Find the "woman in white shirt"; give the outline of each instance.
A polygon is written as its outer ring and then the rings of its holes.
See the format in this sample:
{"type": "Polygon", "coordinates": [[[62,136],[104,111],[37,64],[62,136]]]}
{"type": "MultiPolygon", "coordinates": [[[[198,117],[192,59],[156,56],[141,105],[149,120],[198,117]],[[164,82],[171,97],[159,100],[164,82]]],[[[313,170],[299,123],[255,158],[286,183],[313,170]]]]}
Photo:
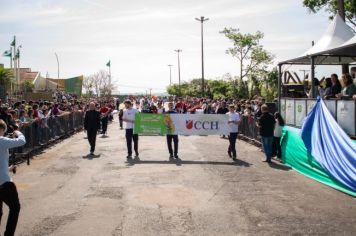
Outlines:
{"type": "Polygon", "coordinates": [[[285,124],[285,122],[280,113],[276,112],[274,115],[276,121],[274,129],[274,135],[272,152],[272,156],[278,156],[276,157],[280,160],[282,160],[281,146],[280,143],[282,134],[282,130],[285,124]]]}

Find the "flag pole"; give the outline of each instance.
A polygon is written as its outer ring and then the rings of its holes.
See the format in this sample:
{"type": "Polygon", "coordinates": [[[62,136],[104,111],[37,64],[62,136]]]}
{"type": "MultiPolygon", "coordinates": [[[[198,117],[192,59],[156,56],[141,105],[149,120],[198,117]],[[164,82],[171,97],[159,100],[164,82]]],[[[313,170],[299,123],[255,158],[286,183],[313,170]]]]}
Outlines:
{"type": "Polygon", "coordinates": [[[111,60],[109,60],[109,84],[111,87],[111,60]]]}

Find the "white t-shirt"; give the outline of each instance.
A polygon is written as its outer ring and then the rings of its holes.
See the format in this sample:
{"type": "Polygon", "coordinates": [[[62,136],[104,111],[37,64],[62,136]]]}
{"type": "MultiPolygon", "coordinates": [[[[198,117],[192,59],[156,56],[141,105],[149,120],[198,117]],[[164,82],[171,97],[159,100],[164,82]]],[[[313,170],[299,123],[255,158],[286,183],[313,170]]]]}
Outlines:
{"type": "MultiPolygon", "coordinates": [[[[132,120],[134,121],[135,119],[135,114],[139,112],[138,110],[134,108],[129,108],[131,109],[125,109],[123,112],[123,119],[132,120]]],[[[125,129],[132,129],[134,128],[134,124],[130,122],[124,122],[124,125],[125,129]]]]}
{"type": "Polygon", "coordinates": [[[4,184],[6,182],[10,182],[11,180],[11,176],[10,178],[8,167],[9,169],[9,149],[12,148],[22,146],[26,144],[26,141],[24,136],[20,133],[18,137],[19,138],[15,138],[11,139],[6,137],[0,137],[0,185],[4,184]]]}
{"type": "MultiPolygon", "coordinates": [[[[236,112],[232,113],[228,112],[229,113],[225,113],[229,116],[229,121],[240,121],[240,115],[237,113],[236,112]]],[[[238,131],[238,125],[234,123],[229,123],[230,131],[232,133],[237,133],[238,131]]]]}
{"type": "Polygon", "coordinates": [[[282,136],[282,132],[283,126],[280,126],[278,122],[278,121],[277,119],[275,124],[274,131],[274,137],[276,137],[280,138],[282,136]]]}

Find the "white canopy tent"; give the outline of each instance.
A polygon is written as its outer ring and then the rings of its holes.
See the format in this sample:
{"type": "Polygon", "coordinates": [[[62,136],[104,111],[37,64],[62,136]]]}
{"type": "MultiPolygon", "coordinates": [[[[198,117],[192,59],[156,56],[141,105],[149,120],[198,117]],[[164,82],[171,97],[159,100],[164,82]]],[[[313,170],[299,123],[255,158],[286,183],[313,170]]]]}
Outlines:
{"type": "Polygon", "coordinates": [[[352,31],[350,27],[343,21],[341,17],[337,14],[332,21],[325,32],[322,36],[313,47],[308,50],[299,57],[289,60],[278,63],[281,64],[293,64],[306,65],[311,64],[311,59],[314,58],[314,64],[319,65],[333,65],[348,64],[356,61],[356,51],[351,51],[344,54],[338,53],[332,53],[334,49],[335,49],[344,45],[348,47],[356,42],[355,35],[352,31]]]}
{"type": "MultiPolygon", "coordinates": [[[[350,27],[343,21],[341,17],[337,14],[332,21],[325,32],[317,43],[311,48],[305,52],[302,56],[289,60],[278,63],[279,69],[278,92],[279,100],[281,96],[282,82],[282,66],[287,64],[288,65],[311,65],[311,81],[314,81],[315,75],[315,65],[348,65],[356,62],[356,35],[352,31],[350,27]]],[[[313,97],[315,97],[315,86],[311,86],[313,97]]]]}

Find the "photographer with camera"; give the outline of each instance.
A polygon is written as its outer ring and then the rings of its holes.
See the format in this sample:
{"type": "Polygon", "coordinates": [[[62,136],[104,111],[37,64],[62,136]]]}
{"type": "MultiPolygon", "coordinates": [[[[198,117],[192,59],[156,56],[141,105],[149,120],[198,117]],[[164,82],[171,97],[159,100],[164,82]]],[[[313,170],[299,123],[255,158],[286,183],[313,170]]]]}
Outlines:
{"type": "Polygon", "coordinates": [[[4,202],[9,208],[9,214],[7,222],[6,229],[4,235],[7,236],[14,235],[16,228],[19,214],[20,210],[20,204],[17,190],[16,186],[12,181],[10,176],[9,171],[16,173],[16,167],[12,166],[9,169],[9,149],[25,145],[26,141],[24,135],[15,129],[10,138],[4,136],[7,130],[7,126],[5,122],[0,119],[0,220],[1,222],[2,210],[2,203],[4,202]]]}

